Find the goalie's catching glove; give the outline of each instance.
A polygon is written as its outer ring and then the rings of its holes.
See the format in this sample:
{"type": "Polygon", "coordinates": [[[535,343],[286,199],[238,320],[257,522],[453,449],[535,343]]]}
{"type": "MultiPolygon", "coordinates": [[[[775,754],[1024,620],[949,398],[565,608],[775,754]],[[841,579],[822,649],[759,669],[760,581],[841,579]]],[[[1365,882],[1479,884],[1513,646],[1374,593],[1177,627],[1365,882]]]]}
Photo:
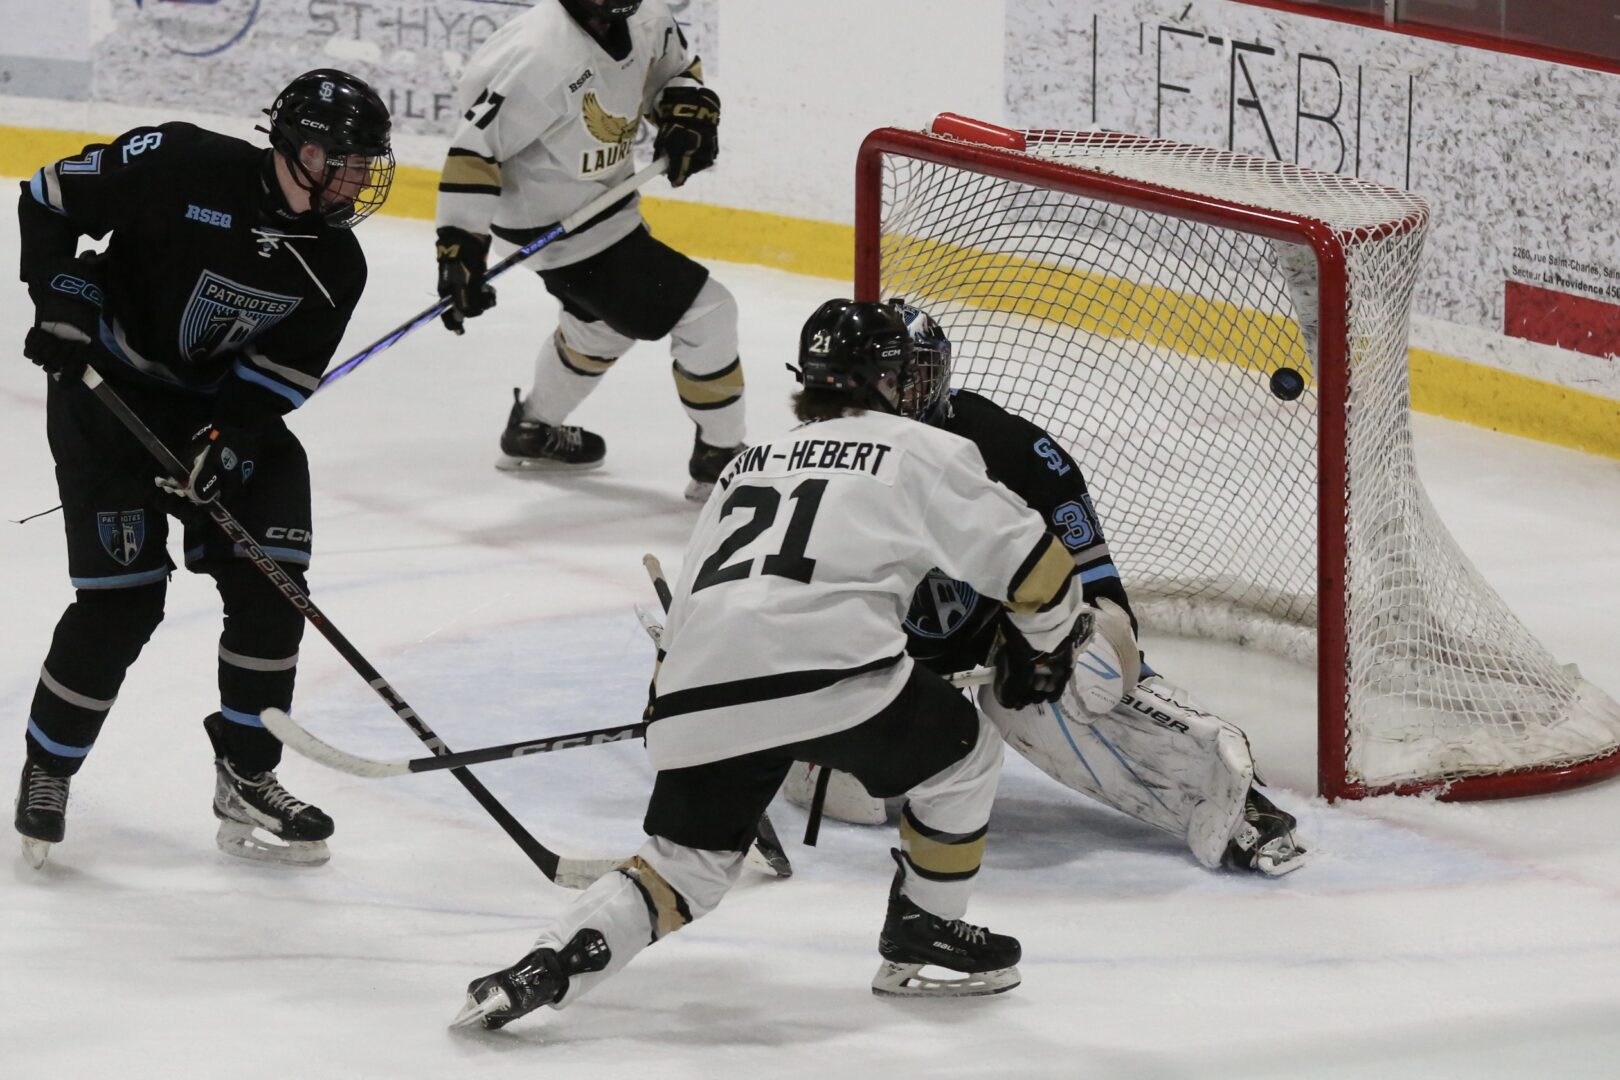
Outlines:
{"type": "Polygon", "coordinates": [[[654,156],[667,158],[666,175],[672,187],[681,187],[690,176],[712,166],[718,157],[718,126],[720,119],[720,100],[714,91],[704,86],[671,86],[664,90],[659,100],[655,117],[658,129],[654,144],[654,156]]]}
{"type": "Polygon", "coordinates": [[[463,333],[465,319],[479,316],[496,305],[496,291],[486,280],[489,238],[476,235],[458,227],[446,226],[437,229],[436,253],[438,268],[438,292],[440,297],[448,300],[450,305],[441,315],[444,326],[459,335],[463,333]]]}
{"type": "Polygon", "coordinates": [[[1069,635],[1049,652],[1036,651],[1008,618],[1003,620],[1001,644],[995,655],[993,690],[997,702],[1006,709],[1021,709],[1036,704],[1056,701],[1062,694],[1073,672],[1076,647],[1090,640],[1094,627],[1094,610],[1088,607],[1081,613],[1069,635]]]}
{"type": "Polygon", "coordinates": [[[251,479],[254,469],[258,441],[245,430],[237,428],[223,428],[210,424],[195,435],[188,452],[180,457],[183,463],[190,462],[185,480],[159,476],[154,483],[167,492],[200,505],[209,503],[223,496],[227,502],[251,479]]]}

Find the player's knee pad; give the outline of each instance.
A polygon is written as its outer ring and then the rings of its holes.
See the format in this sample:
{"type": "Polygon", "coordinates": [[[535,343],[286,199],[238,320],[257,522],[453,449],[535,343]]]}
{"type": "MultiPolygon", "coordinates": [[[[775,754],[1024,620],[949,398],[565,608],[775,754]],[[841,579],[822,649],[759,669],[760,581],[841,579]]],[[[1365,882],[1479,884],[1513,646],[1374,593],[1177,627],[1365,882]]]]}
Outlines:
{"type": "Polygon", "coordinates": [[[941,833],[962,834],[982,828],[988,820],[1000,773],[1003,755],[1002,738],[994,726],[982,715],[976,715],[977,735],[970,749],[956,761],[922,782],[908,793],[906,812],[927,828],[941,833]]]}
{"type": "Polygon", "coordinates": [[[67,614],[80,648],[88,652],[104,652],[107,660],[117,660],[126,666],[134,660],[163,619],[166,593],[166,581],[160,581],[130,588],[77,590],[74,603],[67,614]]]}
{"type": "Polygon", "coordinates": [[[702,850],[684,846],[662,837],[650,837],[638,852],[618,870],[634,882],[645,900],[653,939],[661,938],[712,911],[737,879],[745,858],[743,853],[702,850]]]}
{"type": "MultiPolygon", "coordinates": [[[[211,570],[223,602],[224,626],[221,642],[224,649],[267,661],[283,661],[290,657],[295,659],[303,635],[305,620],[301,612],[266,578],[254,567],[241,560],[234,560],[211,570]]],[[[303,567],[283,566],[284,573],[307,594],[303,567]]]]}
{"type": "Polygon", "coordinates": [[[738,356],[738,307],[732,294],[711,276],[706,281],[696,296],[670,332],[672,354],[680,369],[693,376],[709,376],[734,363],[738,356]]]}
{"type": "Polygon", "coordinates": [[[635,344],[633,339],[613,329],[607,322],[600,320],[587,321],[563,309],[560,313],[557,330],[548,343],[548,347],[556,349],[565,368],[582,368],[581,374],[598,374],[627,352],[635,344]]]}

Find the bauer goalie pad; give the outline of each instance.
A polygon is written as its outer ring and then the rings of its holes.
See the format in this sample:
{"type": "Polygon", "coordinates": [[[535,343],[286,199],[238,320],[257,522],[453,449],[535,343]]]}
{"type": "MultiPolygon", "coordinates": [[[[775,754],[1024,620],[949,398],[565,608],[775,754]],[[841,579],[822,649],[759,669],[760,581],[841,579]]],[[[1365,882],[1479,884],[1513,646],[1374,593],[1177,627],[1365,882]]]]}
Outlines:
{"type": "Polygon", "coordinates": [[[1065,693],[1059,702],[1015,711],[1001,708],[988,691],[979,693],[980,705],[1011,746],[1053,779],[1139,820],[1184,837],[1198,861],[1207,868],[1218,867],[1242,815],[1255,772],[1247,738],[1238,727],[1193,707],[1185,692],[1150,674],[1119,704],[1103,715],[1090,712],[1077,694],[1065,693]]]}

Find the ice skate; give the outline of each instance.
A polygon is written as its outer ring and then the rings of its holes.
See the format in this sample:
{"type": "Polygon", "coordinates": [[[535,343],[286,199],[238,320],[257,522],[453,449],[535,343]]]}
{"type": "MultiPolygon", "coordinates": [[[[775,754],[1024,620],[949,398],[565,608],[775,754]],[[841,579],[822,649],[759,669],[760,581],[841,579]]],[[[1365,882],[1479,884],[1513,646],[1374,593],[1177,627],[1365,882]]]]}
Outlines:
{"type": "Polygon", "coordinates": [[[1227,865],[1271,876],[1279,876],[1297,869],[1307,861],[1308,851],[1293,834],[1297,819],[1276,806],[1256,789],[1250,788],[1241,819],[1228,848],[1226,859],[1227,865]]]}
{"type": "Polygon", "coordinates": [[[605,442],[601,437],[578,426],[553,425],[528,417],[524,411],[520,390],[513,389],[514,402],[500,441],[503,456],[495,465],[502,471],[583,471],[599,467],[605,456],[605,442]]]}
{"type": "Polygon", "coordinates": [[[750,845],[745,860],[745,866],[776,877],[785,879],[792,876],[793,870],[790,860],[767,814],[762,814],[759,820],[754,841],[750,845]]]}
{"type": "Polygon", "coordinates": [[[216,713],[204,722],[216,749],[216,783],[213,810],[220,823],[215,841],[223,852],[239,858],[287,865],[316,866],[326,863],[331,855],[325,842],[335,830],[332,819],[316,807],[294,797],[282,786],[273,770],[249,774],[240,773],[223,753],[217,727],[225,721],[216,713]]]}
{"type": "Polygon", "coordinates": [[[601,932],[587,928],[579,930],[563,949],[537,948],[510,967],[475,980],[468,985],[466,1002],[452,1022],[451,1027],[467,1027],[478,1023],[487,1030],[496,1030],[540,1007],[558,1001],[567,992],[571,976],[604,970],[612,955],[601,932]]]}
{"type": "MultiPolygon", "coordinates": [[[[887,915],[878,945],[883,961],[871,984],[875,995],[901,997],[944,997],[983,996],[1005,992],[1018,986],[1021,980],[1016,966],[1022,955],[1018,940],[960,920],[945,920],[922,909],[902,894],[903,861],[891,887],[887,915]],[[925,965],[962,973],[956,977],[938,977],[921,974],[925,965]]],[[[900,852],[894,851],[896,862],[902,862],[900,852]]]]}
{"type": "Polygon", "coordinates": [[[20,835],[24,857],[34,869],[40,869],[47,859],[51,846],[61,841],[65,834],[65,813],[71,777],[50,775],[29,760],[24,762],[16,803],[15,827],[20,835]]]}
{"type": "Polygon", "coordinates": [[[722,471],[739,452],[747,447],[743,442],[731,447],[716,447],[703,442],[700,431],[695,437],[689,464],[690,481],[685,493],[687,499],[696,502],[706,502],[722,471]]]}

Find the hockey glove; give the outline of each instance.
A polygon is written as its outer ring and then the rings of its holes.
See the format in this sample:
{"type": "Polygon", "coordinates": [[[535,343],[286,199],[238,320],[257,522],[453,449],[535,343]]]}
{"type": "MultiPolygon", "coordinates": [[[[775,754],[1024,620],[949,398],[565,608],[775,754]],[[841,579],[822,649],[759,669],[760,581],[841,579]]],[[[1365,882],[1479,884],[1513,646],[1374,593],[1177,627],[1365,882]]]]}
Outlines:
{"type": "Polygon", "coordinates": [[[996,651],[993,690],[997,702],[1007,710],[1020,709],[1036,704],[1056,701],[1062,694],[1073,672],[1077,644],[1090,640],[1094,627],[1094,612],[1088,608],[1078,618],[1074,627],[1058,646],[1049,652],[1037,652],[1009,621],[1003,621],[1001,647],[996,651]]]}
{"type": "Polygon", "coordinates": [[[76,259],[67,269],[52,274],[44,286],[36,285],[31,291],[35,296],[35,325],[26,333],[23,354],[54,379],[74,381],[83,376],[99,335],[102,295],[100,287],[81,272],[89,268],[76,259]]]}
{"type": "Polygon", "coordinates": [[[242,428],[223,428],[210,424],[195,436],[188,452],[181,456],[182,463],[189,462],[188,474],[184,480],[170,477],[158,477],[154,483],[162,490],[200,505],[212,502],[222,497],[228,502],[248,481],[254,472],[257,440],[242,428]]]}
{"type": "Polygon", "coordinates": [[[437,229],[436,253],[438,265],[438,292],[441,298],[448,299],[451,305],[440,315],[444,325],[458,335],[464,333],[464,319],[476,317],[496,306],[496,291],[485,279],[490,240],[457,227],[448,226],[437,229]]]}
{"type": "Polygon", "coordinates": [[[690,176],[712,166],[718,155],[717,129],[720,119],[720,101],[715,91],[703,86],[671,86],[664,90],[659,100],[655,117],[658,129],[654,144],[654,156],[667,158],[666,174],[672,187],[681,187],[690,176]]]}

